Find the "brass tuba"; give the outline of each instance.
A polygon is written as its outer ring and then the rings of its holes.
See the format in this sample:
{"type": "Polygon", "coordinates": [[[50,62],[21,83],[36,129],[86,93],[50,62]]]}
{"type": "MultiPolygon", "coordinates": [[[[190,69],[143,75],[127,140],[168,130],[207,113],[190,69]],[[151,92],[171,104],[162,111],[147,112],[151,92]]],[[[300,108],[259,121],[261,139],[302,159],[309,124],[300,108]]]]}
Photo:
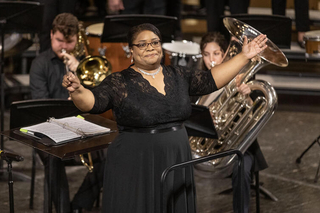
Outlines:
{"type": "Polygon", "coordinates": [[[77,68],[77,74],[82,84],[88,87],[93,87],[99,85],[103,80],[107,76],[112,73],[112,67],[111,65],[105,56],[92,56],[89,50],[89,41],[87,38],[84,27],[82,22],[79,22],[79,26],[78,41],[74,53],[75,57],[81,58],[82,56],[87,55],[84,59],[81,60],[77,68]]]}
{"type": "MultiPolygon", "coordinates": [[[[220,138],[217,139],[205,138],[190,136],[189,141],[191,147],[193,158],[197,158],[231,149],[236,149],[244,153],[252,143],[258,134],[274,113],[277,105],[277,96],[273,87],[267,82],[260,80],[255,80],[249,81],[259,69],[269,64],[273,64],[277,66],[284,67],[288,66],[288,60],[282,52],[271,40],[266,41],[267,48],[254,58],[240,70],[239,74],[241,82],[245,83],[250,87],[252,91],[257,90],[261,93],[254,101],[249,97],[244,97],[238,93],[236,85],[235,78],[227,84],[216,101],[210,99],[210,95],[202,96],[195,104],[208,106],[212,115],[213,122],[220,138]]],[[[229,32],[236,40],[231,40],[223,60],[227,60],[240,52],[243,42],[244,35],[247,37],[249,42],[261,33],[252,27],[236,19],[227,17],[223,21],[225,26],[229,32]]],[[[235,157],[235,155],[222,158],[199,164],[195,166],[195,172],[205,177],[225,177],[231,174],[235,157]]]]}

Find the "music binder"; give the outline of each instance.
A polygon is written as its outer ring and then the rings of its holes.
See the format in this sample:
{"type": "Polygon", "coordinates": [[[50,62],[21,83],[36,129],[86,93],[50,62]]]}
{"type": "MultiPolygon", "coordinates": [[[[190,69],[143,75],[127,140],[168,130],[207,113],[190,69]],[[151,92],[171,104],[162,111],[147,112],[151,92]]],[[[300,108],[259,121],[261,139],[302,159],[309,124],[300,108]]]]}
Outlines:
{"type": "Polygon", "coordinates": [[[218,134],[215,128],[211,114],[209,108],[205,106],[201,105],[192,104],[192,112],[190,117],[184,122],[187,132],[189,136],[204,137],[209,138],[218,139],[218,134]]]}
{"type": "MultiPolygon", "coordinates": [[[[69,142],[73,140],[86,138],[92,136],[109,133],[112,131],[109,128],[103,127],[93,123],[85,120],[80,116],[70,116],[72,117],[67,117],[59,119],[50,118],[45,122],[30,126],[20,128],[20,132],[31,136],[35,138],[40,139],[44,137],[49,137],[54,143],[52,144],[59,144],[69,142]]],[[[44,144],[47,145],[49,144],[44,144]]]]}

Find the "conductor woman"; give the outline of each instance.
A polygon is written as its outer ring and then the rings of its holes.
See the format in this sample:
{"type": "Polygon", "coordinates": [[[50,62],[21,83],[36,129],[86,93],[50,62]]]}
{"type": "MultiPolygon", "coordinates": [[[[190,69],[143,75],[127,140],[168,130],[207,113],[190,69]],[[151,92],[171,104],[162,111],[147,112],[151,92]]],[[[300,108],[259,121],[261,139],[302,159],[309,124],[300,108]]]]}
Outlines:
{"type": "MultiPolygon", "coordinates": [[[[91,91],[83,87],[77,77],[72,74],[65,75],[62,84],[68,90],[75,105],[84,112],[101,113],[111,108],[119,129],[119,135],[108,148],[103,189],[103,201],[102,212],[141,213],[160,213],[160,180],[162,172],[169,166],[192,159],[188,140],[188,136],[183,123],[191,113],[191,107],[189,95],[201,95],[208,94],[222,87],[231,80],[250,59],[266,48],[266,35],[260,35],[249,43],[245,37],[243,51],[227,62],[212,68],[211,72],[200,70],[193,70],[186,67],[172,66],[165,66],[160,64],[163,54],[161,43],[161,35],[158,29],[151,24],[146,23],[133,27],[128,34],[128,42],[134,63],[127,69],[110,75],[98,86],[91,91]]],[[[192,193],[193,183],[193,172],[191,167],[179,172],[175,172],[168,177],[168,212],[192,213],[196,211],[194,194],[192,193]]]]}

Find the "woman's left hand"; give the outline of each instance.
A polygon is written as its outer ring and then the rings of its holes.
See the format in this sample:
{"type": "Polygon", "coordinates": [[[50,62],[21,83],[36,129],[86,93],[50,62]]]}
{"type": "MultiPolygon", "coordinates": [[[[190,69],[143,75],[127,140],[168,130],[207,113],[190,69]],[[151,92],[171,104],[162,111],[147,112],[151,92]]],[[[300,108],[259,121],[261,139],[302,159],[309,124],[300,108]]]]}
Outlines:
{"type": "Polygon", "coordinates": [[[241,79],[243,74],[239,74],[241,75],[237,75],[235,81],[236,79],[236,84],[238,91],[241,95],[249,95],[251,93],[251,89],[250,88],[247,84],[243,83],[241,83],[241,79]]]}
{"type": "Polygon", "coordinates": [[[248,95],[252,92],[251,91],[250,87],[246,84],[243,83],[236,88],[238,88],[238,92],[243,95],[248,95]]]}
{"type": "Polygon", "coordinates": [[[265,49],[267,48],[266,41],[267,43],[268,39],[263,33],[255,38],[250,42],[248,44],[248,40],[246,36],[244,38],[242,50],[242,53],[249,59],[253,58],[255,56],[261,52],[265,49]]]}

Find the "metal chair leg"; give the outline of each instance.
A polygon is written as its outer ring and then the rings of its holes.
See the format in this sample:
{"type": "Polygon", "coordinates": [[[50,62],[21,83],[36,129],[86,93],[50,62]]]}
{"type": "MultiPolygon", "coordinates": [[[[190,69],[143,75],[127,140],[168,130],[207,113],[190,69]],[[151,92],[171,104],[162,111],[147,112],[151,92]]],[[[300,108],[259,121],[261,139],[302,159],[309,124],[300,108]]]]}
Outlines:
{"type": "Polygon", "coordinates": [[[35,181],[35,177],[36,163],[36,153],[35,149],[33,149],[32,154],[32,165],[31,178],[30,195],[29,205],[29,209],[33,209],[34,192],[35,181]]]}
{"type": "Polygon", "coordinates": [[[319,162],[317,170],[315,177],[314,182],[317,183],[319,176],[320,163],[320,159],[319,162]]]}
{"type": "MultiPolygon", "coordinates": [[[[300,164],[301,162],[301,160],[304,155],[305,154],[306,154],[311,147],[316,143],[318,143],[319,147],[320,145],[320,135],[306,148],[308,149],[304,150],[302,154],[296,159],[296,163],[300,164]]],[[[314,181],[315,183],[317,182],[319,177],[320,161],[319,162],[319,163],[315,177],[314,181]]]]}
{"type": "Polygon", "coordinates": [[[259,176],[259,172],[255,172],[255,184],[256,200],[256,213],[260,213],[260,191],[259,176]]]}
{"type": "Polygon", "coordinates": [[[96,203],[96,207],[99,208],[100,206],[100,192],[97,197],[96,203]]]}
{"type": "MultiPolygon", "coordinates": [[[[278,202],[278,198],[275,196],[268,190],[262,186],[261,185],[259,181],[259,172],[255,172],[255,184],[254,182],[253,186],[257,193],[258,191],[259,193],[258,195],[262,194],[267,198],[271,200],[276,202],[277,200],[278,202]]],[[[260,200],[256,201],[260,203],[260,200]]]]}

